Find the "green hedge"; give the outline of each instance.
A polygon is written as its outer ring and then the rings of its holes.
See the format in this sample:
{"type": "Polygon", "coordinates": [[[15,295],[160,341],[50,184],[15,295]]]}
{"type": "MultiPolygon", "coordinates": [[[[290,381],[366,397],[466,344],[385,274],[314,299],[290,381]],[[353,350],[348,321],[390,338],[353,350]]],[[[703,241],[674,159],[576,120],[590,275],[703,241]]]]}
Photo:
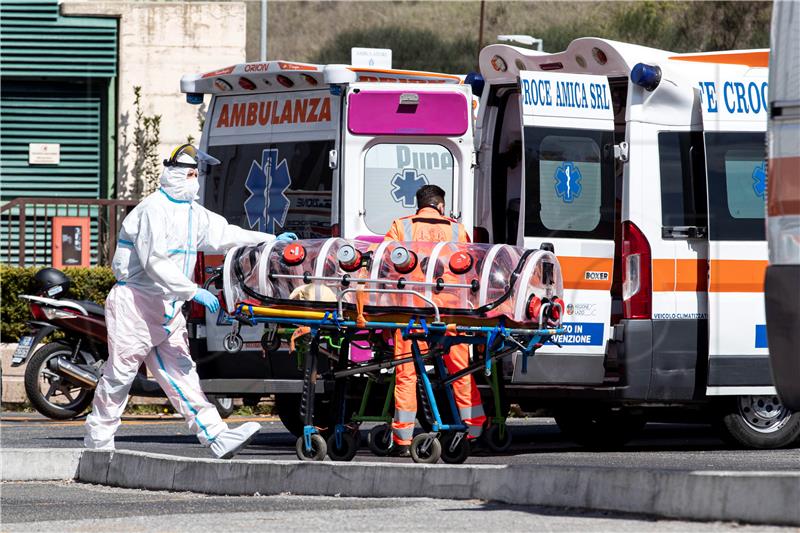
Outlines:
{"type": "MultiPolygon", "coordinates": [[[[19,294],[33,294],[33,277],[40,267],[13,267],[0,265],[0,297],[2,304],[0,311],[0,341],[5,342],[16,342],[26,330],[26,322],[32,318],[26,301],[18,298],[19,294]]],[[[115,282],[115,278],[111,269],[107,267],[99,267],[83,268],[73,267],[64,269],[65,274],[71,279],[71,287],[68,297],[80,300],[90,300],[103,305],[108,293],[115,282]]]]}

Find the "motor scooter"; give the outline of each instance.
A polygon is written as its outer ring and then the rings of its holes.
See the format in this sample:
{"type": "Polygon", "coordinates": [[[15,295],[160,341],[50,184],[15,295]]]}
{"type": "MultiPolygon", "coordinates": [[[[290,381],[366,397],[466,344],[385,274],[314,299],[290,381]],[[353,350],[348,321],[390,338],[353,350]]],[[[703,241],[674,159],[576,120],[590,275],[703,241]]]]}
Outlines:
{"type": "MultiPolygon", "coordinates": [[[[29,401],[38,412],[51,419],[64,420],[78,417],[91,405],[95,389],[108,359],[107,336],[104,307],[92,301],[65,298],[70,281],[60,270],[50,268],[40,277],[49,279],[47,283],[37,279],[41,290],[36,295],[19,295],[20,298],[28,301],[33,320],[28,321],[29,332],[20,339],[19,345],[12,357],[12,368],[27,363],[24,375],[24,386],[29,401]],[[49,338],[48,342],[39,348],[40,342],[49,338]]],[[[156,381],[147,377],[145,366],[141,366],[130,391],[130,395],[148,397],[166,397],[156,381]]],[[[224,419],[233,412],[232,399],[209,396],[209,400],[215,405],[224,419]]]]}

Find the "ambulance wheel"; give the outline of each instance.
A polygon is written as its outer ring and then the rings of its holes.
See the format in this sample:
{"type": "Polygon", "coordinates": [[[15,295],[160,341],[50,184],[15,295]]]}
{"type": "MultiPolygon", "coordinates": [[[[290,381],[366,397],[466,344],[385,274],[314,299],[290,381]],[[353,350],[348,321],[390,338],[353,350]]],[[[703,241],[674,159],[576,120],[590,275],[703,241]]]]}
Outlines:
{"type": "Polygon", "coordinates": [[[554,417],[560,430],[565,437],[587,448],[602,450],[611,450],[620,448],[639,434],[646,424],[646,418],[623,410],[617,411],[609,409],[585,410],[576,408],[567,410],[555,410],[554,417]]]}
{"type": "Polygon", "coordinates": [[[444,462],[450,464],[463,464],[470,455],[470,443],[466,437],[467,436],[462,437],[454,447],[453,444],[456,434],[452,432],[448,432],[442,439],[441,444],[441,457],[444,462]]]}
{"type": "Polygon", "coordinates": [[[300,415],[300,406],[301,394],[275,394],[275,408],[281,422],[288,431],[296,437],[302,437],[304,424],[300,415]]]}
{"type": "Polygon", "coordinates": [[[388,455],[392,444],[392,432],[391,427],[387,424],[382,424],[372,428],[368,434],[367,440],[370,451],[376,456],[383,457],[388,455]]]}
{"type": "Polygon", "coordinates": [[[296,453],[299,460],[304,461],[322,461],[327,453],[327,446],[324,438],[318,434],[313,434],[311,437],[311,450],[306,450],[304,438],[302,435],[296,440],[296,453]]]}
{"type": "Polygon", "coordinates": [[[235,409],[234,401],[233,398],[215,395],[207,395],[208,400],[217,410],[221,418],[226,419],[232,415],[235,409]]]}
{"type": "Polygon", "coordinates": [[[482,437],[491,451],[497,453],[503,453],[509,450],[512,442],[512,435],[509,427],[505,424],[491,424],[484,432],[482,437]]]}
{"type": "Polygon", "coordinates": [[[351,461],[355,456],[358,450],[358,443],[352,434],[346,432],[341,434],[341,446],[337,446],[335,433],[327,439],[327,455],[334,461],[351,461]]]}
{"type": "Polygon", "coordinates": [[[438,461],[442,453],[442,448],[441,444],[434,433],[424,433],[415,436],[410,445],[410,451],[412,459],[415,463],[433,464],[438,461]]]}
{"type": "Polygon", "coordinates": [[[800,412],[792,412],[784,406],[776,395],[758,396],[750,396],[727,397],[721,405],[722,411],[718,426],[722,433],[723,439],[732,444],[750,449],[775,449],[789,446],[800,439],[800,412]]]}

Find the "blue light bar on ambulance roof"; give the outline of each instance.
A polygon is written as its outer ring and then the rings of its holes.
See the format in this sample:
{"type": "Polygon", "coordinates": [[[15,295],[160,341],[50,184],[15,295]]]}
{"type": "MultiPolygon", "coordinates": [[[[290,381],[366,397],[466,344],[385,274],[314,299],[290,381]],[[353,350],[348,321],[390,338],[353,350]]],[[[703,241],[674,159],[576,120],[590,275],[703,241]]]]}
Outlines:
{"type": "Polygon", "coordinates": [[[657,88],[661,80],[661,71],[660,67],[641,63],[637,63],[631,70],[630,78],[633,83],[642,87],[648,91],[652,91],[657,88]]]}
{"type": "Polygon", "coordinates": [[[186,99],[187,103],[195,105],[199,105],[203,103],[204,97],[204,93],[186,93],[186,99]]]}
{"type": "Polygon", "coordinates": [[[480,73],[476,72],[469,72],[465,78],[464,83],[471,86],[472,92],[475,96],[480,97],[482,94],[485,85],[485,81],[483,77],[480,73]]]}

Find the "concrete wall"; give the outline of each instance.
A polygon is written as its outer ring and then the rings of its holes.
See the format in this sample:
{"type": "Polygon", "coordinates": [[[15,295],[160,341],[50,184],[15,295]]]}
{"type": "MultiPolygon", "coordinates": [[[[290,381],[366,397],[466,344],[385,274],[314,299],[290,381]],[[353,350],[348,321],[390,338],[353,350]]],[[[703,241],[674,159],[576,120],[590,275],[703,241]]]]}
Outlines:
{"type": "Polygon", "coordinates": [[[134,107],[134,86],[142,86],[142,108],[145,115],[161,115],[159,162],[176,145],[186,142],[189,135],[199,140],[200,132],[197,106],[187,104],[179,86],[182,74],[209,71],[244,61],[246,48],[246,7],[244,2],[149,2],[82,0],[62,0],[62,15],[88,15],[117,17],[119,21],[119,66],[117,107],[117,192],[123,197],[135,178],[130,174],[133,165],[132,142],[135,118],[134,107]]]}

